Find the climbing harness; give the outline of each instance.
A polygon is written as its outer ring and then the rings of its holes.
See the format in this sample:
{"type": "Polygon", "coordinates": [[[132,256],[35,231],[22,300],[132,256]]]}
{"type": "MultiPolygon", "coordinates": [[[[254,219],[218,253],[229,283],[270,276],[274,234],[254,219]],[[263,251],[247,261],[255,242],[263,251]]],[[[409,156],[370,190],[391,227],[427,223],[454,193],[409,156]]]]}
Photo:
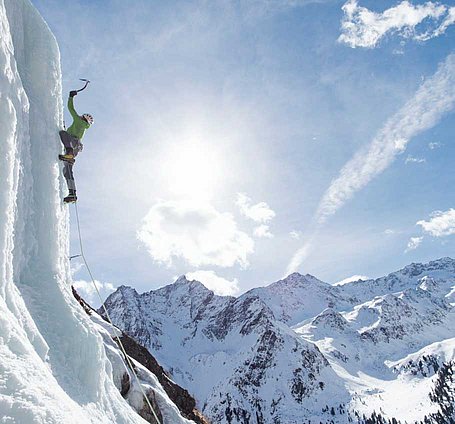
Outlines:
{"type": "MultiPolygon", "coordinates": [[[[80,255],[73,256],[69,259],[76,257],[82,257],[83,261],[91,279],[103,308],[107,319],[112,326],[116,328],[112,321],[105,305],[102,298],[90,268],[84,255],[80,224],[78,211],[77,202],[75,202],[75,211],[78,233],[79,242],[80,250],[80,255]]],[[[150,401],[146,395],[135,370],[131,358],[127,354],[123,344],[119,336],[117,335],[112,336],[115,338],[125,358],[126,362],[123,363],[127,372],[129,367],[133,373],[141,391],[152,414],[158,424],[162,424],[161,423],[150,401]]]]}

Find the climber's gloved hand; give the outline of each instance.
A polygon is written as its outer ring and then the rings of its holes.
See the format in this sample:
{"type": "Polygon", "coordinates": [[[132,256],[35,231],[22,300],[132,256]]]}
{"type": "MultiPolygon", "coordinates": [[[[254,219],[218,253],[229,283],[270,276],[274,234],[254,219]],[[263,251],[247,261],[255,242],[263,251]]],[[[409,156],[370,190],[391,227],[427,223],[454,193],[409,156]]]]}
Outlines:
{"type": "Polygon", "coordinates": [[[69,96],[69,97],[73,97],[77,95],[77,91],[73,90],[74,91],[70,91],[69,96]]]}

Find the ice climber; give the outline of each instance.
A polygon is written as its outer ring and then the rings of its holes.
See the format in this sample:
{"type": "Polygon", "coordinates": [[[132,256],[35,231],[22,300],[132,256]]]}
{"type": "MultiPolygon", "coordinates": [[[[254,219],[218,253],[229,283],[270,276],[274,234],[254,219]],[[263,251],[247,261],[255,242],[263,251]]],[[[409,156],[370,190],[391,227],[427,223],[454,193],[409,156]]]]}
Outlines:
{"type": "Polygon", "coordinates": [[[67,130],[61,130],[59,133],[61,140],[65,148],[65,155],[59,155],[60,160],[64,161],[64,165],[63,174],[66,180],[69,192],[68,196],[64,198],[64,203],[71,203],[76,202],[77,198],[76,193],[76,187],[72,169],[75,162],[75,158],[79,152],[83,149],[82,139],[86,130],[92,125],[94,121],[91,115],[86,113],[81,116],[75,111],[73,101],[74,96],[77,95],[77,91],[74,90],[69,92],[68,105],[68,109],[73,119],[73,122],[67,130]]]}

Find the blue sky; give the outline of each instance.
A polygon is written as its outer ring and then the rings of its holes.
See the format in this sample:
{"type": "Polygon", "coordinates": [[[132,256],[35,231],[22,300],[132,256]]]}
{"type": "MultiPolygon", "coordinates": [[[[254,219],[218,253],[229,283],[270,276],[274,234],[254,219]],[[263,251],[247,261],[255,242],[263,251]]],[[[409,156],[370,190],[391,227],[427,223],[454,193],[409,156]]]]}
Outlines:
{"type": "MultiPolygon", "coordinates": [[[[455,199],[454,146],[455,66],[455,8],[449,3],[351,0],[117,1],[33,0],[55,34],[61,49],[65,93],[79,86],[78,78],[90,78],[93,84],[74,100],[79,113],[90,112],[96,121],[84,139],[85,148],[75,167],[80,209],[87,253],[97,278],[108,289],[120,284],[130,284],[142,292],[170,283],[177,276],[189,272],[220,293],[236,293],[277,280],[292,270],[312,274],[325,281],[335,282],[355,274],[371,277],[382,275],[414,261],[425,261],[455,253],[455,199]]],[[[81,268],[74,277],[83,289],[86,272],[81,268]]]]}

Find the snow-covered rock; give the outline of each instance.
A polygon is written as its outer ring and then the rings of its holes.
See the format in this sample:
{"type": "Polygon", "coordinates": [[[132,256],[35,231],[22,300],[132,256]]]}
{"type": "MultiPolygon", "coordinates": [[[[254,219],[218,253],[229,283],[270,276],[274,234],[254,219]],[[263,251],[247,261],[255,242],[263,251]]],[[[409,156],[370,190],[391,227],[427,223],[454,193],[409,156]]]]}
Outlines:
{"type": "MultiPolygon", "coordinates": [[[[57,42],[46,24],[29,0],[0,0],[0,359],[0,421],[6,423],[28,424],[33,423],[54,424],[69,423],[146,423],[122,396],[115,384],[119,382],[113,371],[120,360],[105,343],[97,325],[89,319],[72,296],[69,263],[69,211],[61,202],[64,189],[57,156],[61,149],[58,133],[63,124],[60,59],[57,42]]],[[[175,406],[164,397],[162,401],[158,401],[164,421],[170,423],[189,422],[175,412],[175,406]]],[[[142,377],[157,393],[162,390],[153,377],[144,373],[142,377]]],[[[137,391],[132,390],[137,402],[143,402],[137,391]]]]}

